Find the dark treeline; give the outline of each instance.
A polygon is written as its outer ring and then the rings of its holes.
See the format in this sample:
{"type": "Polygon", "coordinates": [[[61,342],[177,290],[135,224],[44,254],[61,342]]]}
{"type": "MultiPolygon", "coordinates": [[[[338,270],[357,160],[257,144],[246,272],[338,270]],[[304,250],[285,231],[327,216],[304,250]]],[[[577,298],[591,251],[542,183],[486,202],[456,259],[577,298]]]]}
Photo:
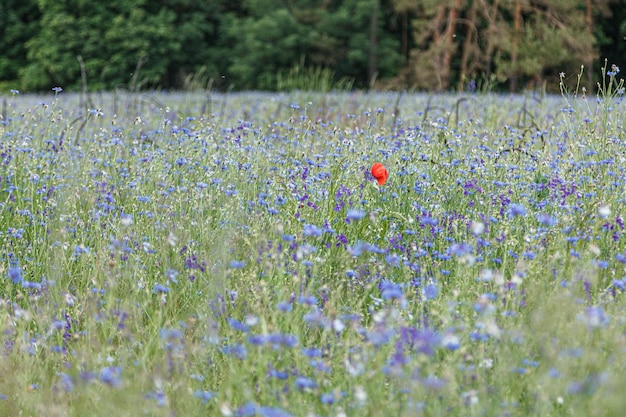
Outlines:
{"type": "Polygon", "coordinates": [[[583,81],[588,87],[595,85],[604,59],[619,66],[626,56],[626,0],[202,0],[0,0],[0,86],[1,90],[42,91],[58,85],[66,89],[80,89],[86,85],[91,90],[156,88],[171,89],[195,88],[276,90],[292,85],[281,81],[305,72],[331,78],[336,85],[352,85],[357,88],[409,89],[446,91],[471,88],[516,91],[554,79],[550,84],[557,85],[560,71],[572,77],[585,65],[583,81]]]}

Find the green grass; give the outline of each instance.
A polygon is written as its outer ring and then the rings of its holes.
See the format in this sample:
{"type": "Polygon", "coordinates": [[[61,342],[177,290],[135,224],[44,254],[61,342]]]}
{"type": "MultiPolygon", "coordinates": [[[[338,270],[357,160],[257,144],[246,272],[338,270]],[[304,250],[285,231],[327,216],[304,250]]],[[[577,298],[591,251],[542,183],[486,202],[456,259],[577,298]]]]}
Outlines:
{"type": "Polygon", "coordinates": [[[626,406],[622,391],[626,383],[624,187],[624,101],[615,91],[597,103],[590,97],[433,96],[405,95],[399,107],[397,97],[382,93],[212,94],[209,114],[204,93],[93,96],[97,109],[82,109],[78,95],[7,96],[7,117],[0,126],[0,247],[0,416],[162,415],[287,416],[494,416],[618,416],[626,406]],[[389,171],[389,183],[379,187],[368,172],[373,162],[383,162],[389,171]]]}

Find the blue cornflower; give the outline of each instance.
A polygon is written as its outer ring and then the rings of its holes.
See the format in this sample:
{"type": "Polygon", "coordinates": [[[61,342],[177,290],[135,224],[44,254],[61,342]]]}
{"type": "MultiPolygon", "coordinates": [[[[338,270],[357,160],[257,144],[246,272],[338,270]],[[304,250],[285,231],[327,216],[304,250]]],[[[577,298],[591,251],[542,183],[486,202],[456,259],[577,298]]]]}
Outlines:
{"type": "Polygon", "coordinates": [[[472,252],[472,246],[466,243],[455,243],[450,246],[449,251],[450,254],[460,257],[462,257],[472,252]]]}
{"type": "Polygon", "coordinates": [[[426,217],[425,215],[420,217],[420,223],[422,223],[424,225],[432,226],[436,226],[438,223],[438,219],[433,217],[427,216],[426,217]]]}
{"type": "Polygon", "coordinates": [[[425,296],[427,300],[431,300],[436,298],[438,294],[438,288],[436,284],[427,284],[427,285],[423,287],[422,292],[424,296],[425,296]]]}
{"type": "Polygon", "coordinates": [[[366,242],[358,241],[354,246],[348,247],[347,251],[351,255],[355,257],[359,257],[362,253],[370,251],[372,248],[372,246],[366,242]]]}
{"type": "Polygon", "coordinates": [[[242,406],[237,409],[234,414],[237,417],[250,417],[255,415],[257,411],[258,407],[257,405],[252,402],[248,402],[242,406]]]}
{"type": "Polygon", "coordinates": [[[168,404],[168,400],[166,395],[165,394],[162,390],[158,390],[153,392],[148,392],[145,397],[147,399],[154,399],[159,407],[163,407],[167,405],[168,404]]]}
{"type": "Polygon", "coordinates": [[[318,300],[315,296],[311,295],[307,295],[309,296],[301,296],[298,298],[298,302],[305,305],[311,306],[315,306],[318,304],[318,300]]]}
{"type": "Polygon", "coordinates": [[[101,369],[99,377],[100,381],[112,387],[116,388],[122,386],[122,381],[121,377],[122,371],[121,367],[105,367],[101,369]]]}
{"type": "Polygon", "coordinates": [[[160,284],[155,284],[153,287],[152,292],[155,293],[168,293],[170,290],[170,288],[164,285],[160,284]]]}
{"type": "Polygon", "coordinates": [[[366,332],[365,336],[366,336],[368,342],[372,344],[373,346],[378,347],[387,344],[391,339],[394,333],[393,330],[387,330],[385,331],[381,329],[377,329],[370,332],[366,332]]]}
{"type": "Polygon", "coordinates": [[[269,378],[274,378],[280,380],[285,380],[289,377],[289,373],[287,371],[283,371],[274,369],[270,369],[268,373],[269,378]]]}
{"type": "Polygon", "coordinates": [[[312,379],[308,377],[300,376],[294,381],[294,385],[297,390],[301,390],[314,389],[318,387],[317,383],[312,379]]]}
{"type": "Polygon", "coordinates": [[[403,297],[402,287],[398,284],[387,280],[383,280],[380,285],[381,296],[384,300],[399,299],[403,297]]]}
{"type": "Polygon", "coordinates": [[[527,213],[526,207],[521,204],[512,203],[514,204],[510,204],[510,205],[507,212],[508,212],[508,216],[511,218],[519,216],[525,216],[527,213]]]}
{"type": "Polygon", "coordinates": [[[179,273],[179,272],[173,269],[169,268],[166,271],[165,275],[169,283],[170,282],[176,284],[178,283],[178,281],[177,277],[179,273]]]}
{"type": "Polygon", "coordinates": [[[293,303],[286,301],[282,301],[278,303],[277,308],[279,310],[283,312],[291,312],[293,309],[293,303]]]}
{"type": "Polygon", "coordinates": [[[233,345],[227,345],[222,347],[222,353],[226,354],[227,355],[231,355],[237,358],[242,360],[246,358],[248,353],[247,349],[244,345],[240,344],[237,344],[233,345]]]}
{"type": "Polygon", "coordinates": [[[385,261],[391,265],[395,267],[397,267],[398,266],[401,259],[400,256],[399,256],[395,254],[390,254],[385,257],[385,261]]]}
{"type": "Polygon", "coordinates": [[[306,323],[310,325],[319,327],[324,328],[330,328],[330,321],[322,313],[320,309],[314,308],[308,313],[303,315],[303,318],[306,323]]]}
{"type": "Polygon", "coordinates": [[[11,280],[14,284],[21,283],[23,279],[21,268],[18,266],[12,266],[14,267],[10,267],[7,274],[7,278],[11,280]]]}
{"type": "Polygon", "coordinates": [[[554,226],[556,223],[556,219],[547,213],[541,213],[537,214],[537,221],[544,226],[554,226]]]}
{"type": "Polygon", "coordinates": [[[61,381],[61,386],[64,391],[68,393],[72,391],[74,387],[74,383],[73,378],[69,375],[63,372],[59,372],[58,375],[60,377],[61,381]]]}
{"type": "Polygon", "coordinates": [[[347,220],[351,221],[355,221],[360,220],[364,217],[366,213],[364,211],[356,209],[350,209],[346,214],[346,216],[347,220]]]}
{"type": "Polygon", "coordinates": [[[228,322],[229,326],[235,330],[240,331],[245,333],[249,332],[249,326],[233,318],[228,318],[228,322]]]}
{"type": "Polygon", "coordinates": [[[76,245],[74,249],[74,255],[78,255],[88,253],[90,252],[90,248],[83,245],[76,245]]]}
{"type": "Polygon", "coordinates": [[[198,398],[202,400],[203,404],[207,403],[216,396],[216,394],[210,391],[202,390],[197,390],[193,392],[194,397],[198,398]]]}
{"type": "Polygon", "coordinates": [[[258,407],[256,411],[256,415],[257,414],[261,417],[292,417],[292,415],[286,411],[280,408],[274,407],[258,407]]]}
{"type": "Polygon", "coordinates": [[[322,395],[321,393],[320,400],[321,402],[326,405],[330,405],[334,404],[336,400],[335,397],[334,393],[323,393],[322,395]]]}
{"type": "Polygon", "coordinates": [[[233,260],[230,263],[230,267],[234,269],[240,269],[245,267],[246,263],[245,261],[233,260]]]}
{"type": "Polygon", "coordinates": [[[317,226],[309,224],[306,224],[303,229],[303,235],[306,236],[317,237],[321,236],[322,232],[317,226]]]}
{"type": "Polygon", "coordinates": [[[44,286],[40,283],[23,280],[22,283],[21,282],[23,288],[31,289],[35,289],[38,290],[42,288],[44,286]]]}
{"type": "Polygon", "coordinates": [[[174,341],[178,342],[183,340],[184,336],[183,332],[179,329],[171,328],[162,328],[160,331],[160,340],[164,340],[169,342],[174,341]]]}
{"type": "Polygon", "coordinates": [[[459,337],[452,333],[446,333],[441,340],[441,345],[447,349],[450,350],[457,350],[460,346],[460,341],[459,337]]]}
{"type": "Polygon", "coordinates": [[[322,352],[321,349],[317,348],[302,348],[302,353],[306,356],[310,358],[315,357],[320,357],[322,356],[322,352]]]}
{"type": "Polygon", "coordinates": [[[589,328],[600,328],[605,326],[610,322],[609,317],[607,317],[602,307],[598,306],[592,306],[586,308],[583,315],[579,317],[586,323],[589,328]]]}
{"type": "Polygon", "coordinates": [[[290,348],[295,347],[298,343],[298,338],[295,336],[290,334],[275,333],[266,335],[267,343],[272,344],[275,350],[281,347],[285,347],[290,348]]]}

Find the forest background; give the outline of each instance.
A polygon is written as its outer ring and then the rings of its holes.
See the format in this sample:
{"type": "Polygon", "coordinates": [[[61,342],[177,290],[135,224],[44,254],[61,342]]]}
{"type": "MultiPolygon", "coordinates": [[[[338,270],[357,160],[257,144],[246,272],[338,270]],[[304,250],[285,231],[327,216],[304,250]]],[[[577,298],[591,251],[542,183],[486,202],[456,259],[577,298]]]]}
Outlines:
{"type": "Polygon", "coordinates": [[[604,61],[619,66],[626,56],[626,0],[616,0],[209,0],[205,1],[183,0],[0,0],[0,91],[39,92],[59,86],[67,90],[158,89],[171,90],[209,88],[219,91],[238,90],[281,90],[310,87],[313,81],[325,80],[318,89],[376,88],[396,90],[461,91],[520,91],[527,88],[558,88],[559,73],[575,78],[584,64],[583,86],[593,89],[604,61]]]}

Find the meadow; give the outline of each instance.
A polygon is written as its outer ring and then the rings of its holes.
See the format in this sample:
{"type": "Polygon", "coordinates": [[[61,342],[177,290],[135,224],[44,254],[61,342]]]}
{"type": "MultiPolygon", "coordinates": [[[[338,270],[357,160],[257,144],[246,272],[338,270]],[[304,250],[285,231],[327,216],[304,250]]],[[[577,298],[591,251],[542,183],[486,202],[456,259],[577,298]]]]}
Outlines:
{"type": "Polygon", "coordinates": [[[57,90],[47,95],[4,94],[0,130],[0,416],[453,416],[619,416],[626,408],[626,238],[624,228],[626,160],[625,104],[613,74],[598,97],[565,91],[563,95],[441,95],[351,92],[317,93],[112,93],[87,96],[57,90]],[[389,180],[380,185],[370,171],[374,162],[385,165],[389,180]]]}

